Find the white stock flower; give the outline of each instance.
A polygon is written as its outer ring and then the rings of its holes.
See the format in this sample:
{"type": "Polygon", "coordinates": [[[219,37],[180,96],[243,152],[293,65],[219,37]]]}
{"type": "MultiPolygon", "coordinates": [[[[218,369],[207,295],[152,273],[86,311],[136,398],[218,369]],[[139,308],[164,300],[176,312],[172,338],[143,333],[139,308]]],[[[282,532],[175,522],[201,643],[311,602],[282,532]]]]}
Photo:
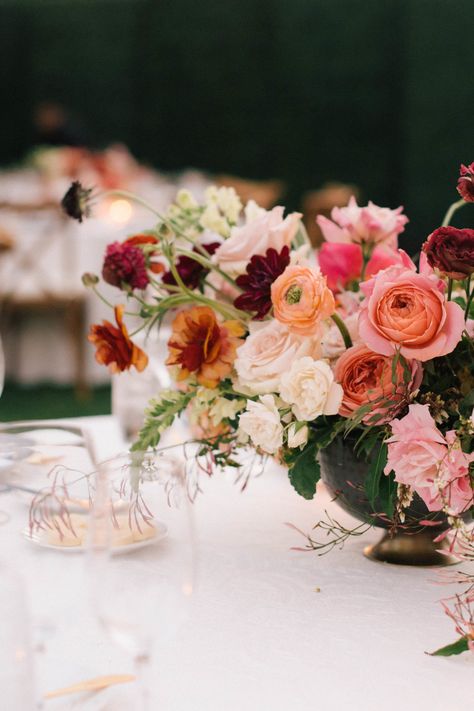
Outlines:
{"type": "Polygon", "coordinates": [[[217,204],[210,202],[206,207],[200,218],[200,225],[204,228],[216,232],[222,236],[227,237],[230,233],[230,228],[228,223],[219,210],[217,204]]]}
{"type": "Polygon", "coordinates": [[[192,209],[198,207],[198,203],[190,191],[185,189],[182,189],[178,191],[176,198],[176,204],[183,209],[192,209]]]}
{"type": "Polygon", "coordinates": [[[225,419],[234,419],[238,413],[245,408],[246,401],[242,399],[235,399],[231,400],[223,397],[219,397],[212,403],[209,414],[213,425],[217,426],[225,419]]]}
{"type": "Polygon", "coordinates": [[[281,423],[278,409],[275,402],[275,398],[271,395],[265,395],[260,397],[258,402],[248,401],[246,411],[240,415],[239,422],[239,432],[248,435],[253,444],[269,454],[273,454],[283,445],[283,427],[281,423]]]}
{"type": "Polygon", "coordinates": [[[307,425],[304,425],[297,430],[296,431],[296,427],[297,423],[292,423],[288,430],[288,448],[295,448],[303,446],[307,443],[309,432],[307,425]]]}
{"type": "Polygon", "coordinates": [[[303,357],[293,362],[290,370],[283,374],[281,380],[280,394],[283,400],[292,406],[293,413],[299,421],[311,421],[324,414],[329,415],[337,414],[342,400],[343,390],[341,386],[334,382],[334,375],[328,363],[323,360],[315,360],[310,357],[303,357]]]}
{"type": "Polygon", "coordinates": [[[234,365],[237,375],[234,385],[237,391],[242,392],[247,395],[260,395],[278,391],[282,374],[290,368],[293,361],[304,356],[319,357],[320,351],[319,340],[313,337],[303,337],[290,333],[287,327],[274,319],[264,325],[250,324],[251,332],[244,344],[237,349],[234,365]]]}

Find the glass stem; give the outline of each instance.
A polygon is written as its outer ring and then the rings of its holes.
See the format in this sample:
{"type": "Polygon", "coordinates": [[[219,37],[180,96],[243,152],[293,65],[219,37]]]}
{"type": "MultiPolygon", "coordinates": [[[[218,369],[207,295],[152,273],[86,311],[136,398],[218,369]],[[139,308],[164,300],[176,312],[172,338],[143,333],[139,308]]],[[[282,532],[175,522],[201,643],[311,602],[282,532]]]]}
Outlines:
{"type": "Polygon", "coordinates": [[[138,694],[136,711],[151,711],[149,687],[150,661],[150,653],[144,652],[135,656],[134,661],[134,669],[136,677],[136,681],[138,694]]]}

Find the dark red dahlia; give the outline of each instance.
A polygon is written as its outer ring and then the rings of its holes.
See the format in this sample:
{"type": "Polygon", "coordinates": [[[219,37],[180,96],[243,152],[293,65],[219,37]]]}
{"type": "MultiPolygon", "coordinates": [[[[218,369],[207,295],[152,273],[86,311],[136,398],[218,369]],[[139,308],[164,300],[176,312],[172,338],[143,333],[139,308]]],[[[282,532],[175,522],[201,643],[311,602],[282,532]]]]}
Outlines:
{"type": "Polygon", "coordinates": [[[130,288],[135,289],[145,289],[149,283],[149,279],[147,274],[145,257],[141,249],[127,242],[123,243],[115,242],[107,246],[107,248],[102,270],[102,277],[108,283],[119,288],[124,289],[130,288]]]}
{"type": "Polygon", "coordinates": [[[263,319],[272,307],[271,292],[271,285],[284,271],[290,262],[290,251],[288,246],[284,246],[279,254],[274,248],[269,248],[264,256],[258,255],[253,256],[246,268],[247,274],[239,276],[236,281],[237,285],[245,291],[235,299],[234,306],[239,309],[256,313],[253,319],[258,320],[263,319]]]}
{"type": "MultiPolygon", "coordinates": [[[[190,289],[194,289],[198,287],[209,271],[197,261],[192,258],[182,254],[178,259],[176,265],[176,269],[183,283],[190,289]]],[[[176,281],[174,276],[171,271],[166,271],[162,278],[164,284],[176,286],[176,281]]],[[[221,244],[217,242],[202,245],[209,255],[212,255],[221,244]]],[[[193,253],[200,254],[199,250],[194,246],[193,253]]]]}
{"type": "Polygon", "coordinates": [[[466,202],[474,202],[474,162],[469,165],[470,166],[461,165],[460,170],[460,174],[457,185],[457,191],[466,202]]]}

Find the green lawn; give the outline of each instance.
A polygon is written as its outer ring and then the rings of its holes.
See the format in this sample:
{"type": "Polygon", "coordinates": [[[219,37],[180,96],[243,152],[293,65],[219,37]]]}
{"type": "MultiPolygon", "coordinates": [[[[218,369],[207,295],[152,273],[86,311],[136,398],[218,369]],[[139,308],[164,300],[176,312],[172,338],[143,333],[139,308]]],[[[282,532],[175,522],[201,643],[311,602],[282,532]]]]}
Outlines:
{"type": "Polygon", "coordinates": [[[41,419],[93,415],[110,414],[111,408],[111,391],[110,386],[104,386],[93,388],[88,396],[78,399],[75,394],[73,387],[52,385],[47,384],[36,386],[22,386],[8,381],[0,398],[0,421],[5,421],[29,419],[41,419]]]}

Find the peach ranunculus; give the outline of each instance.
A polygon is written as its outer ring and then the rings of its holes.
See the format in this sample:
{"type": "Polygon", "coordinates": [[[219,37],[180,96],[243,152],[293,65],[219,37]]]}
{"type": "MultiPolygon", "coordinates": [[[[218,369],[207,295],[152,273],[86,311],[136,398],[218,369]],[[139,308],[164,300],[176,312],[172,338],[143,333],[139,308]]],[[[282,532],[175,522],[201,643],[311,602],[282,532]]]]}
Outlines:
{"type": "Polygon", "coordinates": [[[334,207],[331,213],[332,221],[320,214],[317,218],[317,222],[322,231],[324,237],[327,242],[365,243],[371,245],[384,243],[395,249],[397,245],[398,234],[404,231],[408,218],[402,214],[403,207],[394,209],[380,207],[369,201],[367,206],[358,206],[353,195],[347,206],[342,208],[334,207]]]}
{"type": "Polygon", "coordinates": [[[469,464],[474,458],[474,454],[467,454],[462,451],[454,431],[448,432],[445,437],[438,429],[434,420],[430,413],[428,405],[411,404],[407,415],[402,418],[393,420],[391,426],[393,435],[388,440],[388,459],[384,471],[387,475],[393,470],[397,482],[411,487],[423,500],[430,511],[445,509],[451,513],[458,514],[469,508],[473,501],[473,492],[469,476],[469,464]]]}
{"type": "Polygon", "coordinates": [[[335,302],[333,294],[327,286],[326,277],[322,275],[319,269],[315,270],[305,266],[292,265],[290,264],[271,286],[271,296],[274,309],[274,315],[277,320],[286,325],[291,332],[302,336],[315,334],[319,329],[320,322],[334,313],[335,309],[335,302]]]}
{"type": "Polygon", "coordinates": [[[237,349],[237,356],[234,364],[237,375],[237,379],[234,385],[237,391],[252,395],[260,395],[274,392],[278,392],[282,374],[289,370],[294,360],[307,355],[317,359],[320,353],[319,339],[299,336],[290,332],[287,326],[274,319],[261,325],[250,325],[251,331],[244,344],[237,349]]]}
{"type": "Polygon", "coordinates": [[[172,334],[168,343],[169,356],[165,364],[180,366],[178,380],[183,380],[194,374],[199,384],[211,388],[216,387],[220,381],[231,373],[233,366],[237,347],[242,343],[240,337],[244,335],[245,330],[241,323],[237,321],[218,322],[214,312],[209,306],[198,306],[179,312],[172,323],[172,334]]]}
{"type": "MultiPolygon", "coordinates": [[[[351,281],[359,280],[362,272],[363,260],[362,248],[359,244],[347,243],[324,242],[317,254],[318,260],[322,273],[327,276],[327,282],[330,289],[336,293],[347,288],[351,281]]],[[[381,270],[402,262],[399,252],[384,246],[379,246],[374,249],[365,269],[365,277],[368,278],[375,275],[381,270]]]]}
{"type": "Polygon", "coordinates": [[[385,355],[391,355],[398,349],[405,358],[426,361],[452,352],[460,340],[465,326],[463,309],[454,302],[447,302],[444,293],[444,284],[431,272],[426,264],[422,262],[422,273],[417,273],[415,266],[406,254],[402,252],[403,265],[393,266],[380,272],[376,276],[361,284],[365,298],[361,305],[359,320],[359,332],[362,340],[375,352],[385,355]]]}
{"type": "Polygon", "coordinates": [[[302,215],[298,213],[291,213],[283,220],[284,207],[277,206],[270,211],[265,211],[254,219],[249,221],[245,225],[232,228],[231,235],[216,251],[212,259],[225,272],[233,277],[244,273],[247,265],[253,255],[264,255],[269,248],[273,248],[279,253],[285,245],[289,247],[298,230],[299,221],[302,215]]]}
{"type": "Polygon", "coordinates": [[[111,373],[116,373],[128,370],[133,366],[140,372],[144,370],[148,363],[148,357],[143,351],[131,341],[126,327],[123,322],[124,305],[117,305],[114,310],[117,327],[105,319],[102,324],[92,324],[88,339],[96,348],[96,362],[108,366],[111,373]]]}
{"type": "Polygon", "coordinates": [[[386,356],[375,353],[363,344],[359,344],[346,350],[337,362],[334,371],[336,380],[341,384],[344,392],[339,414],[345,417],[349,417],[361,407],[373,402],[373,409],[362,419],[365,424],[381,424],[392,419],[406,402],[409,394],[418,388],[422,379],[422,367],[416,360],[406,366],[411,369],[411,381],[405,386],[404,367],[400,360],[395,367],[396,383],[393,383],[392,368],[393,357],[386,356]],[[374,415],[383,416],[373,421],[374,415]]]}

